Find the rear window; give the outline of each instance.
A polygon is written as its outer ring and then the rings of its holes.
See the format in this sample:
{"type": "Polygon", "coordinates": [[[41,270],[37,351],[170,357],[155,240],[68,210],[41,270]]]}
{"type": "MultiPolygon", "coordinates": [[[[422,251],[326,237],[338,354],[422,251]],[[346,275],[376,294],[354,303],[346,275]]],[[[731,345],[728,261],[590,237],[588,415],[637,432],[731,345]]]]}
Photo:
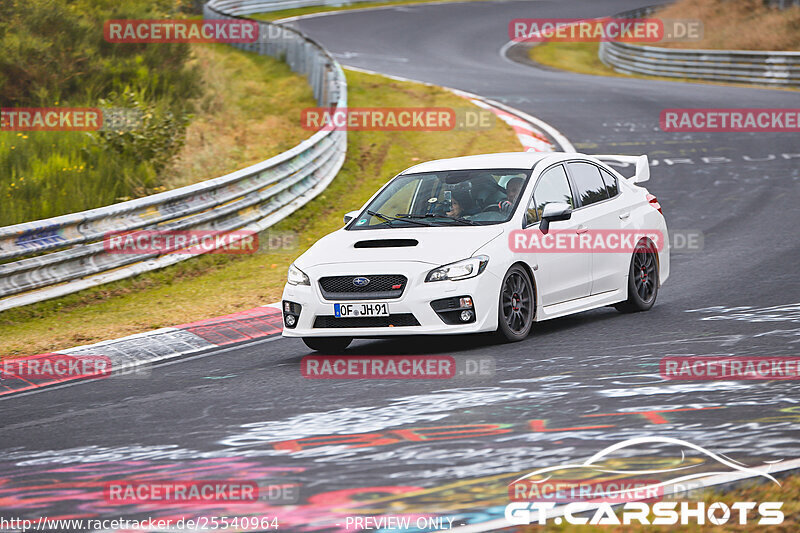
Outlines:
{"type": "Polygon", "coordinates": [[[610,197],[615,197],[618,193],[618,184],[617,179],[614,175],[607,171],[601,168],[600,170],[607,191],[610,197]]]}
{"type": "Polygon", "coordinates": [[[569,162],[568,166],[575,185],[578,198],[581,206],[586,206],[609,198],[607,187],[601,175],[599,167],[589,163],[579,162],[569,162]]]}

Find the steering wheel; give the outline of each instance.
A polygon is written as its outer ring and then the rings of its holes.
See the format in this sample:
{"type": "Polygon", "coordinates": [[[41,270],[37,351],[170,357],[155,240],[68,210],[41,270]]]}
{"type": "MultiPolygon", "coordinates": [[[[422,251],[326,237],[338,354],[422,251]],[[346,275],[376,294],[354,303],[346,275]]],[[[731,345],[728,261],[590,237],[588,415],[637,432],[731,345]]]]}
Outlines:
{"type": "Polygon", "coordinates": [[[511,210],[512,204],[507,201],[501,201],[503,202],[495,203],[491,204],[484,208],[483,212],[495,212],[506,213],[511,210]]]}

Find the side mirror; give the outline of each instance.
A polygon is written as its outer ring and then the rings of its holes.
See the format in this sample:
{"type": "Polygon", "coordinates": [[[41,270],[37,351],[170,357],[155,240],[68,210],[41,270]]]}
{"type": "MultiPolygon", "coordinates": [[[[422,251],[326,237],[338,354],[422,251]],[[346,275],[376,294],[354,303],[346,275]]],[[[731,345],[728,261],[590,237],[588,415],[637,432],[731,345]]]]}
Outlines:
{"type": "Polygon", "coordinates": [[[544,233],[548,231],[550,222],[567,220],[571,219],[572,209],[567,203],[557,202],[551,202],[544,206],[542,214],[542,220],[539,227],[542,232],[544,233]]]}
{"type": "Polygon", "coordinates": [[[345,225],[349,224],[349,222],[355,218],[359,213],[359,211],[352,211],[347,213],[346,213],[343,218],[345,225]]]}

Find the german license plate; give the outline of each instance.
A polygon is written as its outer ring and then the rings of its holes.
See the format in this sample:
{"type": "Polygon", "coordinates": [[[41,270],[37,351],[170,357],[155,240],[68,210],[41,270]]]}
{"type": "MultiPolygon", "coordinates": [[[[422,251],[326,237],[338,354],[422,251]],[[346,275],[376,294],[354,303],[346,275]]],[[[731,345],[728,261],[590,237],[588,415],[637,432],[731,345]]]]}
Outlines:
{"type": "Polygon", "coordinates": [[[339,318],[366,317],[378,317],[389,316],[388,307],[387,303],[349,303],[347,304],[334,304],[334,317],[339,318]]]}

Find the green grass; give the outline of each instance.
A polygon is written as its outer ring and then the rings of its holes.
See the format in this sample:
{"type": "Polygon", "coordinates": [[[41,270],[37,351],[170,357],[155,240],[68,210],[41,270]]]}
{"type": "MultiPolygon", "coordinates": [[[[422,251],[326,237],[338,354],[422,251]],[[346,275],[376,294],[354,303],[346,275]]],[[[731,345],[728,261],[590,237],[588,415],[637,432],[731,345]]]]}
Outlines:
{"type": "MultiPolygon", "coordinates": [[[[293,259],[322,236],[341,227],[344,213],[358,208],[382,185],[398,172],[418,162],[432,159],[491,152],[520,150],[519,142],[510,127],[495,118],[494,128],[486,130],[463,130],[447,132],[387,132],[367,131],[349,132],[347,159],[339,175],[320,196],[271,229],[272,233],[296,232],[298,245],[294,250],[265,251],[249,256],[205,256],[194,258],[168,268],[52,300],[0,313],[0,354],[4,356],[28,355],[84,344],[239,311],[279,300],[284,283],[286,269],[293,259]]],[[[420,84],[396,81],[380,76],[348,71],[349,106],[415,106],[468,107],[469,102],[445,90],[420,84]]]]}
{"type": "Polygon", "coordinates": [[[142,19],[158,18],[184,13],[184,0],[132,0],[122,3],[111,0],[7,0],[0,3],[0,99],[4,107],[128,107],[141,112],[141,125],[136,132],[34,132],[0,131],[0,226],[72,212],[115,202],[120,197],[147,193],[159,185],[158,174],[181,147],[185,128],[192,111],[190,99],[198,95],[199,72],[188,64],[191,49],[184,43],[137,44],[112,45],[103,40],[103,21],[115,18],[142,19]]]}
{"type": "Polygon", "coordinates": [[[158,172],[147,160],[141,160],[135,153],[121,154],[114,150],[95,132],[0,132],[0,201],[0,226],[55,216],[102,206],[220,176],[285,151],[309,136],[310,132],[301,128],[299,119],[302,108],[316,105],[310,86],[303,77],[292,72],[284,62],[254,53],[243,52],[223,44],[194,44],[189,67],[199,71],[199,87],[201,94],[189,102],[195,111],[181,141],[181,147],[158,172]]]}
{"type": "Polygon", "coordinates": [[[193,44],[193,62],[202,73],[201,85],[202,95],[193,101],[196,112],[187,130],[183,148],[171,162],[159,179],[166,188],[173,188],[213,178],[256,163],[292,148],[313,133],[300,127],[301,109],[317,105],[311,88],[303,76],[293,73],[285,62],[266,56],[239,50],[225,44],[193,44]]]}
{"type": "Polygon", "coordinates": [[[106,149],[93,133],[85,132],[0,132],[0,168],[5,169],[0,175],[0,226],[48,217],[110,204],[137,191],[147,191],[159,186],[153,166],[144,161],[132,161],[106,149]]]}
{"type": "Polygon", "coordinates": [[[626,76],[615,71],[600,61],[598,54],[598,43],[586,42],[571,43],[547,42],[531,48],[529,54],[531,59],[541,64],[565,70],[586,74],[612,76],[626,76]]]}

